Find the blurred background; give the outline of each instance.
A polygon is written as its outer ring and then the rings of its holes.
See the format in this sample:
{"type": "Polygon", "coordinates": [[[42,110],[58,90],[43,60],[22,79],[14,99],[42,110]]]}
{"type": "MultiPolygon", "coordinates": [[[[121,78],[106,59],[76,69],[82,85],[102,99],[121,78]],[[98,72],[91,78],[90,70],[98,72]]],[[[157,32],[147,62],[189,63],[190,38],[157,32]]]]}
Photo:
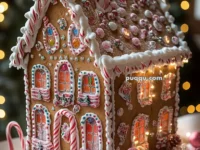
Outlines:
{"type": "MultiPolygon", "coordinates": [[[[25,115],[25,100],[24,91],[23,74],[23,70],[16,70],[16,68],[8,69],[9,63],[9,57],[11,53],[11,47],[15,45],[17,37],[22,35],[20,32],[20,28],[24,26],[25,20],[24,15],[34,3],[32,0],[10,0],[6,1],[1,1],[0,4],[0,141],[5,139],[5,128],[9,121],[14,120],[18,122],[21,126],[25,133],[26,126],[25,115]]],[[[170,6],[171,4],[170,12],[176,19],[176,23],[185,34],[186,36],[185,40],[187,41],[190,48],[193,54],[192,58],[181,70],[180,92],[179,92],[181,101],[180,104],[180,117],[187,114],[200,113],[200,71],[199,67],[200,63],[200,0],[169,0],[170,6]]]]}

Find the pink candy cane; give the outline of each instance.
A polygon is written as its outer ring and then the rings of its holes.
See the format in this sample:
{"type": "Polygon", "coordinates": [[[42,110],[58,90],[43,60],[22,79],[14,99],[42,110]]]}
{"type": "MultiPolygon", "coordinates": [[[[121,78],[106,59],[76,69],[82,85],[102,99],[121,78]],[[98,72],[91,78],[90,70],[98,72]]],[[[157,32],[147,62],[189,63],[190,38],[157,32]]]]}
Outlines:
{"type": "Polygon", "coordinates": [[[15,128],[17,131],[20,139],[22,150],[25,150],[25,145],[23,133],[21,128],[17,122],[13,121],[11,122],[7,125],[6,132],[7,141],[8,141],[9,150],[14,150],[14,147],[13,146],[11,134],[10,134],[12,127],[16,127],[15,128]]]}

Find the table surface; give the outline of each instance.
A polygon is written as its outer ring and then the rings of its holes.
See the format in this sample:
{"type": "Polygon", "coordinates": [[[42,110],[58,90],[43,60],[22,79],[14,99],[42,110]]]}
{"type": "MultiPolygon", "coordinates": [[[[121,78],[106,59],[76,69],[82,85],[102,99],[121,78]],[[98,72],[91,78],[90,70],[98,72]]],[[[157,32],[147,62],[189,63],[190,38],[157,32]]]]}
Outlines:
{"type": "MultiPolygon", "coordinates": [[[[188,137],[187,139],[186,133],[190,132],[191,134],[194,131],[200,131],[200,113],[195,113],[197,114],[192,114],[183,116],[178,118],[178,129],[177,134],[179,134],[184,143],[187,143],[188,141],[188,137]]],[[[21,150],[21,146],[20,143],[19,138],[13,138],[13,144],[15,149],[13,150],[21,150]]],[[[0,142],[0,149],[3,150],[8,150],[8,145],[7,141],[2,141],[4,142],[0,142]]]]}

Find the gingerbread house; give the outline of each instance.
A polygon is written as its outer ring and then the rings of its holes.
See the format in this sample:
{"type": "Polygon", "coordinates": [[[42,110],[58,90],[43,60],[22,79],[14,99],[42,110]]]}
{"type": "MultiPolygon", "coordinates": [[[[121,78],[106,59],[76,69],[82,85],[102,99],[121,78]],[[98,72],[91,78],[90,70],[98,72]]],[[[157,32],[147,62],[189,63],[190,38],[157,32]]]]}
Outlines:
{"type": "Polygon", "coordinates": [[[178,147],[180,142],[176,134],[179,98],[178,94],[179,80],[179,68],[191,58],[191,53],[184,39],[183,33],[178,31],[178,27],[174,24],[174,19],[168,12],[169,6],[164,0],[51,0],[34,0],[34,4],[25,15],[27,19],[25,26],[21,28],[22,36],[17,39],[17,45],[12,48],[13,53],[10,57],[10,67],[20,68],[24,69],[24,77],[26,101],[26,112],[27,132],[26,149],[39,150],[115,150],[136,150],[172,149],[178,147]]]}

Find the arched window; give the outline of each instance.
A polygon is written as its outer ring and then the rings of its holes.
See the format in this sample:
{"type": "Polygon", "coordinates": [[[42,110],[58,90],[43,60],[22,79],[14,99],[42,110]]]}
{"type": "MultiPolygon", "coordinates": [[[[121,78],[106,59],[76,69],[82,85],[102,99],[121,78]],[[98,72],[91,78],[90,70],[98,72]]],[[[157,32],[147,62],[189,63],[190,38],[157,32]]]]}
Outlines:
{"type": "Polygon", "coordinates": [[[170,107],[169,107],[166,106],[162,108],[159,113],[158,120],[158,127],[157,132],[159,138],[159,136],[168,135],[170,132],[171,134],[172,126],[172,121],[173,113],[173,109],[170,107]]]}
{"type": "Polygon", "coordinates": [[[74,104],[74,72],[72,67],[70,63],[66,60],[62,60],[58,62],[54,70],[55,74],[54,81],[54,92],[55,94],[54,103],[56,106],[60,106],[67,107],[74,104]]]}
{"type": "Polygon", "coordinates": [[[38,138],[40,140],[46,141],[47,140],[46,137],[46,131],[45,133],[46,129],[45,131],[46,123],[46,119],[44,113],[44,111],[42,110],[38,110],[34,113],[36,113],[36,131],[37,131],[36,135],[37,133],[36,138],[38,138]]]}
{"type": "Polygon", "coordinates": [[[172,86],[172,81],[175,79],[176,75],[172,73],[167,73],[169,74],[164,75],[163,82],[162,81],[162,86],[161,99],[166,101],[174,96],[175,96],[175,92],[172,92],[173,87],[172,86]]]}
{"type": "Polygon", "coordinates": [[[81,119],[81,124],[82,142],[82,146],[81,150],[103,150],[102,132],[102,127],[101,122],[97,115],[92,113],[86,113],[81,119]]]}
{"type": "Polygon", "coordinates": [[[87,145],[86,143],[86,148],[89,150],[97,150],[99,149],[99,145],[98,132],[98,127],[96,121],[92,118],[88,118],[86,121],[86,135],[87,133],[86,137],[87,145]]]}
{"type": "Polygon", "coordinates": [[[50,74],[48,69],[43,65],[37,64],[32,67],[32,83],[31,94],[31,98],[35,100],[40,100],[49,101],[50,99],[50,74]]]}
{"type": "Polygon", "coordinates": [[[99,106],[100,100],[99,95],[100,97],[100,88],[99,81],[97,76],[94,72],[90,71],[82,71],[79,73],[78,84],[78,103],[82,106],[90,106],[95,108],[99,106]]]}
{"type": "Polygon", "coordinates": [[[93,75],[84,75],[83,78],[83,86],[82,84],[83,93],[94,94],[96,93],[95,83],[93,75]]]}
{"type": "Polygon", "coordinates": [[[51,122],[50,118],[50,114],[46,107],[40,104],[36,104],[33,108],[32,113],[32,149],[36,149],[40,148],[37,146],[39,146],[45,149],[51,149],[53,146],[51,142],[50,127],[51,122]]]}
{"type": "Polygon", "coordinates": [[[148,80],[142,80],[144,81],[139,81],[137,84],[137,93],[138,101],[142,107],[147,106],[145,105],[150,105],[152,104],[152,100],[154,96],[153,92],[152,92],[154,87],[152,81],[148,80]]]}
{"type": "Polygon", "coordinates": [[[45,71],[41,69],[37,69],[35,73],[35,87],[38,88],[45,88],[46,86],[46,75],[45,71]]]}
{"type": "Polygon", "coordinates": [[[62,64],[60,67],[58,75],[58,88],[59,92],[63,93],[66,92],[70,92],[70,83],[71,85],[70,80],[70,73],[68,69],[67,64],[62,64]]]}
{"type": "Polygon", "coordinates": [[[81,41],[79,37],[79,28],[78,30],[74,24],[72,24],[69,26],[68,33],[68,46],[70,50],[72,53],[72,54],[77,55],[78,55],[83,52],[86,48],[86,47],[81,41]]]}
{"type": "Polygon", "coordinates": [[[132,137],[131,135],[132,141],[132,146],[135,148],[139,147],[148,148],[148,144],[147,137],[146,133],[148,130],[149,117],[148,116],[143,114],[139,114],[134,120],[133,122],[132,129],[132,137]]]}

